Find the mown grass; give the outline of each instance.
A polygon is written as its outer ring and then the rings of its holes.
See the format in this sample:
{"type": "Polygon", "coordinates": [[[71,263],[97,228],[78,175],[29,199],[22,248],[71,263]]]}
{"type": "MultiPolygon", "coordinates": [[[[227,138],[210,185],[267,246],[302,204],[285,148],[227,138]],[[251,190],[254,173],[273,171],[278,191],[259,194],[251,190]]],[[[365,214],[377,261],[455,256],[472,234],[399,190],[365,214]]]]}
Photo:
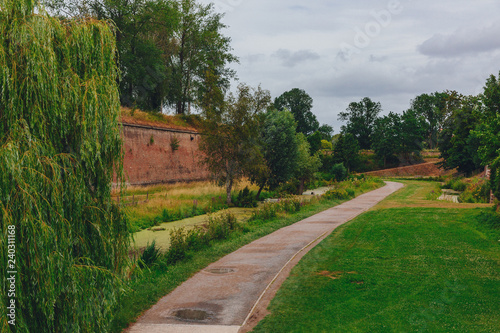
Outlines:
{"type": "MultiPolygon", "coordinates": [[[[347,200],[319,200],[312,204],[303,206],[300,211],[294,214],[281,213],[275,218],[264,221],[260,219],[252,219],[247,222],[243,223],[241,230],[231,233],[227,239],[222,241],[212,241],[209,247],[195,252],[188,251],[186,259],[169,266],[164,258],[150,268],[134,273],[124,286],[123,293],[120,298],[119,306],[114,310],[115,316],[112,325],[112,332],[119,332],[126,327],[138,317],[140,313],[148,309],[162,297],[172,291],[183,282],[211,263],[249,243],[282,228],[339,204],[347,200]]],[[[369,181],[367,185],[355,188],[356,195],[372,190],[383,185],[378,181],[369,181]]]]}
{"type": "Polygon", "coordinates": [[[418,207],[390,208],[380,209],[384,206],[393,206],[402,201],[418,201],[434,184],[408,182],[406,188],[394,194],[381,205],[340,228],[307,254],[292,271],[290,277],[283,285],[269,307],[271,314],[255,327],[256,332],[500,332],[500,229],[500,223],[488,221],[484,216],[492,216],[489,208],[450,209],[418,207]]]}

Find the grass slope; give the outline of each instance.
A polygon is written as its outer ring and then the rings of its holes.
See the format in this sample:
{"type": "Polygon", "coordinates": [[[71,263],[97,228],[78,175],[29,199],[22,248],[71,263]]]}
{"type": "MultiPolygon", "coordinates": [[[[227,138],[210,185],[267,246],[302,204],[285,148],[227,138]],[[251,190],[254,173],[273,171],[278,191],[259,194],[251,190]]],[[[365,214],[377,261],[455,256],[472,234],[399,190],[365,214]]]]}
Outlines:
{"type": "MultiPolygon", "coordinates": [[[[407,207],[372,210],[339,229],[305,256],[282,287],[270,306],[271,315],[267,317],[255,328],[256,332],[479,332],[500,332],[500,248],[498,238],[489,237],[475,223],[483,209],[447,209],[407,207]]],[[[405,196],[414,198],[419,189],[409,185],[406,189],[392,196],[393,203],[405,196]]]]}

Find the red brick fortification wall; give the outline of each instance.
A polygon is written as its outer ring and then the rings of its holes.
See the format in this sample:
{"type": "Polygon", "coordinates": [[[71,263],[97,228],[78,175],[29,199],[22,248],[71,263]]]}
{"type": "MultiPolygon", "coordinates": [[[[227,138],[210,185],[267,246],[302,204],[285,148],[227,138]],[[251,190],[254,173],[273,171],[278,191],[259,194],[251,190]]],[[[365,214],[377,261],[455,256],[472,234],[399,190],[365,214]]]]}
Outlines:
{"type": "Polygon", "coordinates": [[[194,131],[163,128],[123,123],[124,159],[124,173],[127,184],[134,185],[148,185],[189,181],[207,180],[210,176],[209,172],[200,163],[200,153],[198,147],[200,135],[194,131]],[[178,142],[178,148],[174,149],[171,144],[178,142]]]}

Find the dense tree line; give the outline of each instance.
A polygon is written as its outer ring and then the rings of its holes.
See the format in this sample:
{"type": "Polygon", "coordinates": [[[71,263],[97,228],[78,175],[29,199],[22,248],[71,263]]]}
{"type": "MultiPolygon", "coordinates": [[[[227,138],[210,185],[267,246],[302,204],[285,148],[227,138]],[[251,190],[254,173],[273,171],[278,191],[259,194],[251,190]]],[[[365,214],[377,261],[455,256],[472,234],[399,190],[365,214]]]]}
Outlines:
{"type": "Polygon", "coordinates": [[[222,23],[223,15],[215,12],[212,4],[205,6],[193,0],[93,0],[84,1],[45,0],[45,5],[64,19],[90,17],[111,22],[115,26],[117,49],[121,74],[119,78],[120,99],[122,106],[135,107],[150,111],[174,110],[176,114],[189,114],[193,108],[198,107],[204,95],[212,88],[209,84],[223,90],[229,89],[230,80],[235,77],[235,72],[228,65],[239,60],[231,52],[230,39],[222,34],[222,30],[227,27],[222,23]],[[217,80],[206,81],[208,71],[217,80]]]}
{"type": "Polygon", "coordinates": [[[372,149],[385,167],[388,160],[411,164],[412,159],[417,159],[423,148],[434,149],[438,148],[442,159],[440,166],[446,169],[456,169],[464,175],[470,175],[481,170],[488,164],[491,169],[491,186],[496,196],[500,196],[500,80],[492,74],[486,82],[483,93],[477,96],[464,96],[455,91],[436,92],[429,94],[421,94],[411,101],[409,109],[400,114],[391,112],[384,116],[379,116],[382,110],[380,103],[373,102],[370,98],[365,98],[357,103],[351,103],[345,112],[339,113],[339,119],[346,122],[341,133],[334,142],[333,155],[323,167],[331,167],[335,163],[342,162],[347,168],[352,169],[357,153],[356,149],[372,149]]]}

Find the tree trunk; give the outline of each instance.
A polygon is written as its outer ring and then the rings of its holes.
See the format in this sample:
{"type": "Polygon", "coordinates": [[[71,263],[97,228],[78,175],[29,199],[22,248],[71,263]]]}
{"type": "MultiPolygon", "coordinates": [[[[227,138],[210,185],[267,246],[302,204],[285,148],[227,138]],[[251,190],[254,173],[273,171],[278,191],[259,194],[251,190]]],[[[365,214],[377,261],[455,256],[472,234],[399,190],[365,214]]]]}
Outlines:
{"type": "Polygon", "coordinates": [[[300,182],[299,188],[298,195],[302,195],[303,192],[304,194],[304,190],[305,180],[306,179],[302,178],[301,177],[300,182]]]}
{"type": "Polygon", "coordinates": [[[260,195],[264,187],[263,185],[261,186],[260,186],[256,196],[256,200],[259,201],[260,197],[260,195]]]}

